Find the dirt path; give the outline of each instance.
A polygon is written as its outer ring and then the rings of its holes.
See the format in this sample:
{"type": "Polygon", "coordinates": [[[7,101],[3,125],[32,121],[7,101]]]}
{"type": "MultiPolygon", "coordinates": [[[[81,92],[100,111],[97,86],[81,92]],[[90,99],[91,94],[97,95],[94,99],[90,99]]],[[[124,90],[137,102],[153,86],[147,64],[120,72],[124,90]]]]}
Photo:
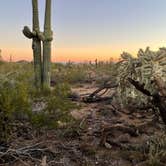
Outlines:
{"type": "MultiPolygon", "coordinates": [[[[102,102],[103,103],[83,104],[81,110],[75,110],[72,112],[74,117],[77,119],[84,120],[84,124],[87,126],[86,130],[80,138],[82,142],[81,151],[94,151],[95,155],[98,165],[116,165],[118,166],[137,165],[141,166],[146,165],[147,154],[144,152],[149,148],[148,142],[153,136],[160,137],[163,133],[164,127],[161,121],[151,112],[136,110],[132,111],[126,110],[114,109],[111,104],[106,103],[102,102]],[[101,160],[101,162],[98,161],[97,158],[101,160]]],[[[87,85],[83,87],[73,88],[74,92],[81,94],[86,93],[90,93],[96,89],[91,87],[91,85],[87,85]]],[[[90,163],[94,166],[95,164],[90,163]]]]}

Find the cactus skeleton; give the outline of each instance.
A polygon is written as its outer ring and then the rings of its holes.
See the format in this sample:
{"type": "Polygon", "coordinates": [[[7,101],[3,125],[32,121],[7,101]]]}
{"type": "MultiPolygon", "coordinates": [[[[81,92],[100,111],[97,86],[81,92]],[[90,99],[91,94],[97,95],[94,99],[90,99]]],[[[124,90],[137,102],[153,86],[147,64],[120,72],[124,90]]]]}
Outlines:
{"type": "Polygon", "coordinates": [[[33,28],[32,32],[31,32],[29,27],[25,26],[23,30],[23,34],[28,38],[33,40],[32,43],[33,54],[34,60],[34,64],[35,80],[35,84],[37,88],[41,89],[42,87],[49,88],[50,86],[50,71],[51,51],[51,42],[53,39],[52,35],[53,33],[51,29],[51,0],[46,0],[45,18],[44,31],[45,32],[41,32],[40,30],[39,23],[38,4],[38,0],[32,0],[33,14],[33,28]],[[43,42],[43,53],[42,55],[42,51],[41,42],[43,42]]]}

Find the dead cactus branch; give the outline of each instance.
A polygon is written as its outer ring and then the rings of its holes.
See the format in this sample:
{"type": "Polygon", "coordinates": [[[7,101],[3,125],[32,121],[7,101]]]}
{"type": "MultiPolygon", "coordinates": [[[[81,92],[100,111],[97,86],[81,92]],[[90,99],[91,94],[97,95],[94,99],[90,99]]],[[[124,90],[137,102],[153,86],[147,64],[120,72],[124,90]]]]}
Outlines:
{"type": "Polygon", "coordinates": [[[105,101],[112,100],[113,96],[114,98],[115,92],[111,94],[113,95],[107,96],[102,96],[104,95],[109,91],[118,87],[118,84],[107,84],[103,85],[102,87],[100,87],[92,93],[85,97],[83,97],[83,102],[87,103],[91,103],[96,102],[105,101]]]}
{"type": "Polygon", "coordinates": [[[165,96],[164,97],[160,95],[160,91],[162,95],[165,95],[165,94],[162,89],[160,89],[163,84],[160,83],[162,83],[161,79],[158,79],[158,83],[159,87],[160,90],[155,92],[156,93],[151,94],[149,91],[144,88],[144,84],[139,83],[139,82],[134,80],[130,78],[128,78],[128,80],[137,90],[141,92],[145,95],[152,97],[152,100],[151,101],[153,105],[159,109],[160,113],[160,115],[162,119],[166,126],[166,103],[164,99],[165,96]]]}

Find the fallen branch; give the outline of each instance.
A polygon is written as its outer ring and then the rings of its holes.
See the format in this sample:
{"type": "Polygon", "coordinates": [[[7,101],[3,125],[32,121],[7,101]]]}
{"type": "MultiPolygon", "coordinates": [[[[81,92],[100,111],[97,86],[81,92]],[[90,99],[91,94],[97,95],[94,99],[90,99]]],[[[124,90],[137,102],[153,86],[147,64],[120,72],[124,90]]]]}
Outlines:
{"type": "Polygon", "coordinates": [[[0,151],[0,166],[1,164],[3,165],[8,163],[12,164],[13,163],[17,160],[21,161],[24,165],[29,165],[25,163],[24,160],[30,159],[31,161],[40,162],[42,161],[40,160],[38,160],[42,158],[42,156],[46,156],[48,155],[54,157],[56,157],[56,152],[54,152],[50,149],[46,147],[40,147],[41,145],[41,143],[39,143],[31,146],[27,146],[22,148],[14,149],[9,148],[8,150],[4,152],[0,151]]]}
{"type": "Polygon", "coordinates": [[[115,92],[110,96],[106,96],[102,97],[104,95],[110,90],[118,87],[118,84],[112,84],[114,85],[110,84],[106,84],[96,90],[92,93],[85,97],[83,97],[83,102],[87,103],[91,103],[96,102],[105,101],[112,100],[113,96],[114,98],[115,92]]]}

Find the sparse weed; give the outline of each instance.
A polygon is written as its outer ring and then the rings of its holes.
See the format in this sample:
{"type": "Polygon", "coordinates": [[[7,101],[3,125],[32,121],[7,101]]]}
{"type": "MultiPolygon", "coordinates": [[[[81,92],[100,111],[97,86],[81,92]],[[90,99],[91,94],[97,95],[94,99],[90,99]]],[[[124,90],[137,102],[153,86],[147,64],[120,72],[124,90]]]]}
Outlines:
{"type": "Polygon", "coordinates": [[[64,124],[65,125],[72,120],[73,120],[70,114],[70,110],[76,107],[75,104],[72,103],[68,97],[70,93],[70,88],[68,84],[57,84],[47,97],[46,97],[43,99],[46,104],[46,105],[45,109],[38,113],[33,115],[32,118],[32,122],[35,126],[39,127],[43,127],[43,126],[51,128],[54,128],[60,126],[61,128],[64,124]]]}
{"type": "Polygon", "coordinates": [[[155,137],[149,142],[149,146],[148,161],[149,166],[158,166],[163,165],[166,161],[166,137],[164,133],[161,137],[155,137]]]}
{"type": "Polygon", "coordinates": [[[30,113],[31,109],[31,106],[29,98],[28,89],[25,85],[21,83],[11,79],[6,79],[4,80],[5,81],[1,80],[0,89],[0,132],[1,138],[0,136],[0,141],[7,141],[9,137],[10,133],[10,130],[12,125],[12,121],[17,119],[22,120],[28,117],[30,113]]]}

